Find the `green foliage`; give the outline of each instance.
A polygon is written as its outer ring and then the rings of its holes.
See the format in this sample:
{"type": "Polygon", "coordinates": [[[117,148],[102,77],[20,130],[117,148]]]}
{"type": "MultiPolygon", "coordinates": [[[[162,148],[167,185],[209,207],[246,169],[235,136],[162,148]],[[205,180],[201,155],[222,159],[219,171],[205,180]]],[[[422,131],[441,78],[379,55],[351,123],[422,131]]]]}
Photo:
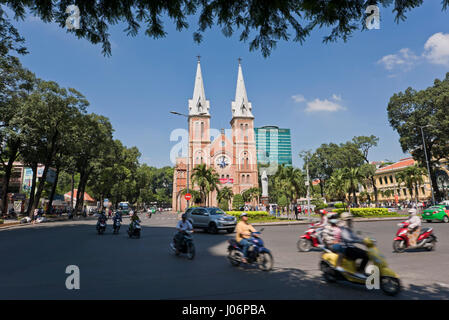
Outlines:
{"type": "Polygon", "coordinates": [[[320,199],[313,199],[311,202],[312,205],[315,205],[315,209],[318,210],[324,209],[328,207],[329,206],[320,199]]]}
{"type": "Polygon", "coordinates": [[[232,204],[233,210],[239,210],[243,205],[244,207],[244,202],[243,197],[241,194],[234,194],[232,204]]]}
{"type": "Polygon", "coordinates": [[[224,199],[220,200],[222,201],[219,201],[218,207],[224,211],[228,211],[229,209],[229,201],[228,201],[224,199]]]}
{"type": "Polygon", "coordinates": [[[270,215],[265,211],[226,211],[227,214],[234,216],[239,218],[243,212],[246,212],[248,216],[248,218],[258,218],[267,217],[270,215]]]}
{"type": "Polygon", "coordinates": [[[0,219],[0,224],[3,224],[4,222],[4,220],[0,219]]]}
{"type": "Polygon", "coordinates": [[[436,182],[436,165],[449,154],[449,118],[449,74],[448,72],[443,80],[436,79],[433,86],[423,90],[417,91],[409,87],[403,92],[396,93],[391,97],[387,108],[389,121],[394,130],[397,131],[400,137],[399,141],[404,152],[410,152],[414,158],[421,164],[425,163],[425,154],[423,146],[423,139],[424,139],[430,166],[430,173],[437,202],[441,199],[443,195],[436,182]]]}
{"type": "MultiPolygon", "coordinates": [[[[380,216],[378,217],[387,216],[394,216],[398,214],[395,212],[389,212],[388,209],[384,208],[351,208],[350,210],[351,214],[355,217],[361,217],[380,216]]],[[[343,212],[348,212],[348,210],[346,209],[336,209],[332,211],[339,214],[343,212]]]]}
{"type": "MultiPolygon", "coordinates": [[[[292,0],[261,2],[254,0],[243,1],[159,0],[146,1],[110,0],[107,1],[93,1],[75,2],[79,7],[82,18],[79,29],[72,31],[79,38],[84,38],[94,44],[101,43],[104,55],[111,55],[110,32],[109,27],[119,23],[125,25],[124,31],[131,36],[136,36],[142,27],[147,36],[157,39],[165,37],[167,33],[164,24],[171,21],[179,32],[187,29],[193,18],[198,19],[194,25],[193,41],[200,43],[207,29],[218,26],[226,37],[230,37],[239,31],[238,38],[246,43],[253,36],[249,43],[249,50],[260,50],[266,58],[276,46],[279,40],[299,42],[301,44],[318,28],[329,28],[329,34],[323,38],[323,42],[333,42],[340,39],[346,42],[357,29],[365,30],[366,8],[368,2],[347,0],[336,3],[332,1],[318,1],[292,0]]],[[[51,1],[22,1],[7,1],[8,7],[17,18],[24,19],[26,13],[30,11],[47,23],[56,23],[65,30],[66,12],[66,5],[73,2],[63,2],[58,5],[51,1]]],[[[394,8],[391,0],[380,0],[371,3],[393,10],[396,22],[406,20],[405,13],[423,4],[423,0],[408,0],[394,1],[394,8]]],[[[449,0],[442,0],[443,10],[449,5],[449,0]]]]}
{"type": "Polygon", "coordinates": [[[343,209],[347,208],[347,204],[346,203],[338,202],[334,204],[335,208],[339,209],[343,209]]]}

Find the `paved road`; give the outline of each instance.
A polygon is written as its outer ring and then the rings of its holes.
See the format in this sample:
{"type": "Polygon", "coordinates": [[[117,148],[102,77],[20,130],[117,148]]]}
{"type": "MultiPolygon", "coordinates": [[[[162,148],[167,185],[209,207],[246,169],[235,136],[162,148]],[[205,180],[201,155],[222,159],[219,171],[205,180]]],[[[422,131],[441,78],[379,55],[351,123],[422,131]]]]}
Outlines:
{"type": "Polygon", "coordinates": [[[128,239],[125,224],[119,235],[113,235],[109,225],[106,235],[96,235],[95,221],[62,222],[0,230],[0,299],[36,298],[45,299],[245,299],[449,299],[449,224],[436,223],[432,224],[439,239],[435,252],[411,252],[400,254],[392,253],[392,238],[397,228],[396,221],[356,223],[356,228],[371,233],[378,241],[378,245],[392,268],[400,274],[405,289],[398,297],[390,298],[377,291],[369,291],[363,287],[344,283],[328,284],[323,281],[318,268],[320,252],[300,253],[296,250],[297,237],[306,229],[307,225],[274,226],[266,227],[263,236],[267,246],[272,250],[275,258],[275,270],[267,273],[247,267],[232,268],[226,258],[226,240],[233,236],[226,234],[212,235],[198,231],[194,236],[198,256],[192,261],[168,254],[168,244],[172,237],[177,219],[176,214],[155,214],[151,219],[143,218],[142,239],[128,239]],[[79,266],[81,274],[81,290],[67,290],[65,286],[65,267],[73,264],[79,266]]]}

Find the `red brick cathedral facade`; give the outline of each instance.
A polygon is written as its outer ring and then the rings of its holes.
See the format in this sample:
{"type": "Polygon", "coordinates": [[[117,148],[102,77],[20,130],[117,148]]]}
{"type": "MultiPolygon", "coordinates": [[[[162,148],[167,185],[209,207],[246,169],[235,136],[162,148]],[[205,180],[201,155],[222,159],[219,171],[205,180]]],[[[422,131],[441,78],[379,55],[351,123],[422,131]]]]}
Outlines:
{"type": "MultiPolygon", "coordinates": [[[[231,138],[226,137],[223,128],[216,138],[211,141],[210,119],[210,102],[206,99],[201,70],[200,61],[198,61],[193,96],[188,102],[189,114],[189,126],[190,176],[198,164],[204,163],[209,167],[213,167],[220,179],[220,188],[227,186],[232,188],[234,195],[253,187],[258,187],[258,175],[254,126],[254,117],[252,113],[252,105],[248,100],[241,66],[239,62],[235,100],[231,102],[232,118],[230,122],[231,128],[231,138]]],[[[172,208],[176,211],[184,211],[188,202],[183,198],[182,191],[187,187],[187,157],[178,157],[176,161],[173,185],[172,208]]],[[[210,201],[207,205],[217,206],[216,191],[209,195],[210,201]]],[[[190,189],[199,190],[193,184],[190,178],[190,189]]]]}

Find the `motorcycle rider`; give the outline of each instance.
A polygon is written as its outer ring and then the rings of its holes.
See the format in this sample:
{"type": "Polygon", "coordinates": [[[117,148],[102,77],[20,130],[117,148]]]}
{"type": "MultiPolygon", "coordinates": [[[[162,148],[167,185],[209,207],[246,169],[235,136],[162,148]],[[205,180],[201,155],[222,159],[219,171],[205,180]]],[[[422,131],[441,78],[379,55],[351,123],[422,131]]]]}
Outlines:
{"type": "Polygon", "coordinates": [[[107,219],[106,215],[105,214],[104,210],[102,211],[101,211],[97,221],[97,228],[99,227],[100,223],[101,219],[102,220],[106,221],[107,219]]]}
{"type": "Polygon", "coordinates": [[[421,230],[421,219],[417,214],[417,210],[413,208],[408,211],[409,213],[409,217],[405,222],[409,223],[408,230],[408,234],[409,242],[410,246],[416,246],[416,242],[421,230]]]}
{"type": "Polygon", "coordinates": [[[324,227],[322,233],[323,241],[326,246],[331,250],[334,252],[338,253],[342,251],[342,247],[340,243],[341,241],[341,229],[338,225],[338,220],[334,218],[333,218],[328,221],[330,223],[324,227]]]}
{"type": "Polygon", "coordinates": [[[177,253],[183,240],[184,232],[188,232],[189,231],[193,232],[193,227],[191,223],[187,220],[187,216],[186,214],[182,214],[181,218],[182,218],[178,223],[176,227],[177,232],[174,237],[174,242],[177,253]]]}
{"type": "MultiPolygon", "coordinates": [[[[241,220],[236,226],[235,233],[236,231],[236,242],[240,244],[242,246],[243,254],[242,262],[247,264],[247,258],[246,260],[248,249],[250,247],[251,243],[249,239],[252,235],[253,232],[256,232],[255,228],[250,224],[246,221],[248,221],[248,217],[246,212],[241,213],[241,220]]],[[[257,233],[254,236],[258,237],[257,233]]]]}
{"type": "Polygon", "coordinates": [[[329,223],[329,221],[327,215],[328,212],[326,210],[322,209],[317,212],[320,214],[320,222],[317,223],[312,226],[315,228],[316,228],[316,234],[317,238],[321,245],[324,245],[323,238],[323,234],[322,234],[325,228],[329,223]]]}
{"type": "Polygon", "coordinates": [[[115,215],[113,219],[115,225],[116,221],[118,221],[122,222],[122,217],[119,211],[117,211],[116,210],[115,215]]]}
{"type": "Polygon", "coordinates": [[[355,243],[363,243],[363,239],[360,238],[354,234],[353,229],[353,217],[350,213],[344,212],[340,217],[342,221],[340,225],[341,233],[341,248],[340,246],[341,251],[338,257],[336,265],[338,270],[344,257],[347,257],[348,259],[353,260],[361,259],[361,264],[360,262],[357,272],[364,273],[365,268],[369,260],[368,256],[365,250],[358,247],[354,246],[355,243]]]}
{"type": "Polygon", "coordinates": [[[129,231],[132,232],[134,231],[135,225],[136,223],[140,223],[141,222],[139,217],[138,217],[137,213],[133,213],[131,216],[131,222],[129,226],[129,231]]]}

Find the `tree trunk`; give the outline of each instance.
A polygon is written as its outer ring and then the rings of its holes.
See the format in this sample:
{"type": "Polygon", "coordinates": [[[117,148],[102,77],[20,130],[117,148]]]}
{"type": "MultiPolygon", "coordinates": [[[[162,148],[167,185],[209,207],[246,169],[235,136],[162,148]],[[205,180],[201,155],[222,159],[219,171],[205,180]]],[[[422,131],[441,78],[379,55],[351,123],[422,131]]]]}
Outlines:
{"type": "Polygon", "coordinates": [[[7,214],[8,206],[8,199],[7,195],[8,193],[9,183],[12,171],[14,161],[15,161],[18,155],[18,151],[19,143],[17,143],[10,147],[12,148],[10,154],[11,155],[5,168],[5,175],[4,175],[2,184],[1,203],[0,212],[3,212],[3,214],[7,214]]]}
{"type": "Polygon", "coordinates": [[[70,209],[73,210],[73,200],[74,184],[74,171],[72,172],[71,183],[71,204],[70,209]]]}
{"type": "Polygon", "coordinates": [[[378,207],[378,190],[376,186],[374,176],[373,177],[372,175],[371,180],[373,187],[374,194],[375,200],[375,206],[378,207]]]}
{"type": "Polygon", "coordinates": [[[37,174],[37,163],[33,163],[35,164],[32,164],[33,177],[32,178],[32,185],[30,193],[30,197],[28,205],[26,215],[32,218],[33,216],[32,206],[33,206],[35,195],[36,186],[37,174]]]}
{"type": "Polygon", "coordinates": [[[49,203],[47,211],[47,213],[51,213],[52,206],[53,200],[55,195],[58,182],[60,170],[59,165],[56,169],[56,171],[55,180],[52,186],[51,193],[49,199],[49,203]]]}
{"type": "Polygon", "coordinates": [[[32,209],[33,210],[38,206],[42,192],[44,188],[50,164],[51,164],[53,158],[56,151],[56,143],[58,136],[58,132],[57,132],[53,135],[52,139],[50,149],[45,160],[44,166],[44,170],[41,178],[40,179],[34,202],[32,209]]]}

